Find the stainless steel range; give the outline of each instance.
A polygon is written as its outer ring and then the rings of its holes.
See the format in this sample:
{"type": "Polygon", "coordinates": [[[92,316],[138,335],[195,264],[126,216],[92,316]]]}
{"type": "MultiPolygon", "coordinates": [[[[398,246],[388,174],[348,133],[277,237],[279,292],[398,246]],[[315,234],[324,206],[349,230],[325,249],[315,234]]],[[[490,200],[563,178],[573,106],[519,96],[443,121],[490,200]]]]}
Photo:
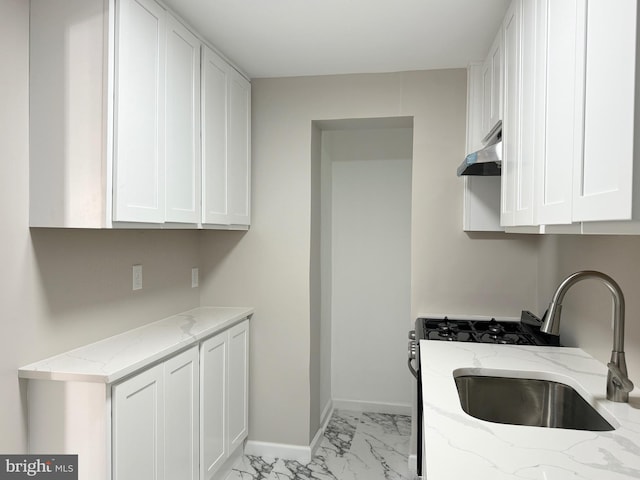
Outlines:
{"type": "Polygon", "coordinates": [[[523,310],[520,321],[471,316],[467,317],[461,316],[451,317],[445,316],[419,317],[415,323],[415,330],[409,331],[409,356],[408,365],[410,370],[417,380],[417,465],[418,475],[422,475],[422,433],[423,417],[422,386],[421,382],[419,344],[419,340],[449,341],[519,345],[560,346],[559,337],[541,332],[540,328],[542,321],[530,312],[523,310]]]}

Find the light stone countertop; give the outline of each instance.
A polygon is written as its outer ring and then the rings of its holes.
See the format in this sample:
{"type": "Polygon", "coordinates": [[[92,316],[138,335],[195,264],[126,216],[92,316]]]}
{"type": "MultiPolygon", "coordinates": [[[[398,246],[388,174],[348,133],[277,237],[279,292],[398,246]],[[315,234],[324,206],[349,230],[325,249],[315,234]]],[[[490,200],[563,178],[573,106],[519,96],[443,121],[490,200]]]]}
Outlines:
{"type": "Polygon", "coordinates": [[[122,333],[70,351],[21,367],[18,371],[20,378],[46,380],[112,383],[144,367],[194,344],[205,338],[229,328],[253,314],[253,308],[233,307],[199,307],[122,333]]]}
{"type": "MultiPolygon", "coordinates": [[[[426,480],[503,480],[528,479],[551,480],[616,480],[640,478],[640,391],[631,392],[629,404],[605,400],[607,367],[579,348],[519,346],[450,342],[420,341],[420,352],[423,384],[426,480]],[[499,424],[477,419],[465,413],[461,408],[454,379],[454,372],[464,374],[477,374],[547,379],[561,382],[571,386],[596,408],[599,412],[616,430],[607,432],[596,432],[499,424]]],[[[634,381],[634,371],[629,375],[634,381]]]]}

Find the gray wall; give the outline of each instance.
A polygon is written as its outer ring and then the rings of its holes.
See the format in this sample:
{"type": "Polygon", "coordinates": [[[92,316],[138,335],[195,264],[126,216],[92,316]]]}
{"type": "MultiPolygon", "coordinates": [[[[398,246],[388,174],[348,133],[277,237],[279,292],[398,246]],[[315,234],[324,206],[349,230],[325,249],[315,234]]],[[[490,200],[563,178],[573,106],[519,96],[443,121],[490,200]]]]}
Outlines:
{"type": "Polygon", "coordinates": [[[256,308],[252,326],[251,392],[250,407],[250,439],[296,445],[308,445],[320,420],[310,417],[318,415],[317,384],[318,346],[312,347],[312,328],[310,264],[315,261],[311,249],[314,219],[311,214],[313,173],[311,160],[312,120],[414,116],[411,240],[412,285],[411,290],[412,314],[405,322],[408,331],[417,312],[448,311],[518,315],[521,308],[534,309],[537,304],[537,237],[485,235],[472,238],[462,231],[462,182],[453,173],[464,152],[466,107],[466,73],[463,69],[418,72],[252,80],[253,223],[249,232],[203,233],[201,248],[205,277],[202,288],[203,304],[250,305],[256,308]]]}
{"type": "MultiPolygon", "coordinates": [[[[546,308],[556,287],[567,275],[580,270],[599,270],[611,276],[620,286],[625,296],[626,310],[626,338],[625,345],[628,368],[630,377],[636,384],[640,384],[640,297],[637,292],[640,287],[640,236],[587,236],[567,235],[545,237],[542,243],[540,259],[540,313],[546,308]]],[[[561,326],[561,339],[564,344],[570,346],[579,346],[604,363],[608,363],[611,352],[613,339],[612,322],[612,304],[611,295],[605,286],[593,280],[584,280],[573,286],[567,294],[563,303],[561,326]]]]}
{"type": "Polygon", "coordinates": [[[17,367],[199,305],[199,290],[190,288],[190,270],[199,260],[198,232],[160,231],[97,231],[28,229],[28,50],[29,2],[24,0],[0,0],[0,150],[0,221],[2,236],[0,287],[0,304],[3,310],[2,333],[0,340],[0,453],[23,453],[27,451],[26,436],[25,387],[17,378],[17,367]],[[143,263],[144,289],[135,293],[131,289],[133,263],[143,263]]]}

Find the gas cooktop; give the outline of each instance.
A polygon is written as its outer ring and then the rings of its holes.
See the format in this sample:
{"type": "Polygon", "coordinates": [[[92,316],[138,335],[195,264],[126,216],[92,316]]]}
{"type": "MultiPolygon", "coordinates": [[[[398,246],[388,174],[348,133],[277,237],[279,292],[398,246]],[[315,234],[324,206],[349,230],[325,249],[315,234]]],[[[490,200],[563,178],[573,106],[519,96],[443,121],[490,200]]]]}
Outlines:
{"type": "Polygon", "coordinates": [[[514,321],[496,320],[495,318],[479,320],[458,319],[446,316],[438,318],[421,317],[416,320],[416,339],[432,340],[523,345],[559,345],[559,337],[546,334],[540,331],[541,321],[534,314],[524,311],[520,321],[514,321]]]}

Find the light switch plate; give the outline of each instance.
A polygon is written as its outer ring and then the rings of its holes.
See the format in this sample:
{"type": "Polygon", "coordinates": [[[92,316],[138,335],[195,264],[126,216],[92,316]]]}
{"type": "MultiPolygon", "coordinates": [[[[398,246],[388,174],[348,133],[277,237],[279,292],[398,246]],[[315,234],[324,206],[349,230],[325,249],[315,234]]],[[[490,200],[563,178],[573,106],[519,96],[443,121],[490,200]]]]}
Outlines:
{"type": "Polygon", "coordinates": [[[140,264],[136,264],[138,265],[133,265],[132,273],[132,287],[133,291],[142,289],[142,265],[140,264]]]}
{"type": "Polygon", "coordinates": [[[191,288],[195,288],[199,286],[199,268],[195,267],[191,269],[191,288]]]}

